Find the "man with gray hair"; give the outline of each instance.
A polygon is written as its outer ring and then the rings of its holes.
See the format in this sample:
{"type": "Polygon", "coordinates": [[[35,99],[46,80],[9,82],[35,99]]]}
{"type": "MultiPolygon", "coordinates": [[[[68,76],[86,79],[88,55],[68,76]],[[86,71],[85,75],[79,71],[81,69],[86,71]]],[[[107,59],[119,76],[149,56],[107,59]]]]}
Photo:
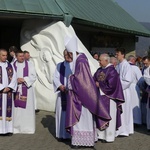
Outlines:
{"type": "Polygon", "coordinates": [[[132,82],[130,86],[131,91],[132,93],[131,98],[132,96],[132,100],[131,103],[132,101],[133,116],[133,120],[135,125],[141,125],[142,123],[141,113],[140,102],[140,89],[138,84],[141,78],[142,78],[142,74],[139,68],[138,66],[137,68],[136,64],[135,66],[136,60],[135,56],[131,55],[129,55],[127,59],[131,67],[132,73],[132,82]]]}
{"type": "Polygon", "coordinates": [[[122,88],[120,80],[119,75],[116,70],[112,64],[110,64],[110,58],[108,54],[101,54],[99,58],[100,66],[101,66],[96,72],[94,75],[94,79],[98,88],[99,88],[100,94],[99,92],[100,97],[99,100],[105,102],[105,107],[110,115],[112,119],[111,120],[109,123],[109,127],[106,130],[102,131],[98,130],[98,139],[102,140],[102,142],[113,142],[115,139],[115,135],[116,131],[121,125],[121,120],[122,106],[121,106],[124,101],[123,91],[122,88]]]}
{"type": "Polygon", "coordinates": [[[53,83],[54,87],[54,92],[57,93],[57,98],[56,103],[55,114],[56,132],[56,137],[61,140],[64,139],[68,139],[70,138],[70,134],[66,132],[65,127],[66,112],[67,98],[67,89],[66,89],[68,77],[72,74],[70,62],[72,61],[69,57],[66,50],[64,50],[64,59],[66,60],[57,64],[56,69],[54,75],[53,83]]]}

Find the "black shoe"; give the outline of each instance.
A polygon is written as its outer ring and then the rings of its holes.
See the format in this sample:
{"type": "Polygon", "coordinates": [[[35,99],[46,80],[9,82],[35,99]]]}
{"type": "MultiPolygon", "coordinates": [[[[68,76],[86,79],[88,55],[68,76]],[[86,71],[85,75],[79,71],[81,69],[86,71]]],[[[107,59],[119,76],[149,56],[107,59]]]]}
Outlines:
{"type": "Polygon", "coordinates": [[[40,112],[40,110],[38,109],[36,109],[35,112],[36,113],[40,112]]]}
{"type": "Polygon", "coordinates": [[[73,145],[72,144],[71,149],[85,149],[87,148],[90,149],[88,148],[93,149],[95,150],[94,146],[77,146],[73,145]]]}
{"type": "Polygon", "coordinates": [[[102,142],[100,143],[105,143],[105,140],[103,139],[99,139],[97,140],[102,142]]]}
{"type": "Polygon", "coordinates": [[[103,139],[101,139],[102,144],[103,143],[107,143],[107,141],[103,139]]]}
{"type": "Polygon", "coordinates": [[[12,136],[14,134],[12,133],[8,133],[4,135],[8,136],[12,136]]]}
{"type": "Polygon", "coordinates": [[[81,146],[71,145],[71,149],[81,149],[81,146]]]}
{"type": "Polygon", "coordinates": [[[84,146],[81,148],[85,149],[87,148],[90,149],[88,148],[93,149],[95,150],[94,146],[84,146]]]}
{"type": "Polygon", "coordinates": [[[112,143],[114,142],[109,142],[103,139],[100,139],[101,143],[112,143]]]}
{"type": "Polygon", "coordinates": [[[134,128],[138,128],[142,126],[139,124],[134,124],[134,128]]]}

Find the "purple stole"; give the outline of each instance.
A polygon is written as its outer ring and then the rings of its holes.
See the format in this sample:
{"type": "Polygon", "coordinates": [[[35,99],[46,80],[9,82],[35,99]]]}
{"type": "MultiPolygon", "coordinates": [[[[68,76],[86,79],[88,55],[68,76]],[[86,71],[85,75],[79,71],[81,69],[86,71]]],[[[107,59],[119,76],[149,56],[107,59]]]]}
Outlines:
{"type": "MultiPolygon", "coordinates": [[[[15,107],[25,108],[24,109],[26,108],[27,98],[27,93],[28,89],[26,85],[24,84],[26,83],[22,83],[22,94],[21,96],[19,92],[17,92],[16,92],[14,101],[15,107]]],[[[29,62],[25,61],[25,66],[23,70],[23,77],[29,76],[28,75],[28,63],[29,62]]],[[[14,67],[16,71],[17,72],[16,60],[14,63],[14,67]]],[[[18,91],[18,87],[17,90],[18,91]]]]}
{"type": "MultiPolygon", "coordinates": [[[[7,121],[11,121],[12,120],[11,115],[12,117],[12,91],[8,91],[10,92],[6,93],[7,95],[7,99],[6,114],[6,119],[7,121]]],[[[13,73],[13,69],[11,64],[9,63],[7,63],[8,65],[6,69],[8,77],[8,83],[9,85],[12,79],[13,73]]],[[[3,94],[4,93],[0,92],[0,120],[2,120],[2,108],[3,94]]],[[[2,74],[2,68],[0,65],[0,82],[2,85],[2,77],[3,79],[2,74]]]]}
{"type": "Polygon", "coordinates": [[[133,64],[129,62],[130,65],[133,66],[137,66],[133,64]]]}
{"type": "MultiPolygon", "coordinates": [[[[63,86],[64,84],[65,69],[64,62],[62,62],[60,66],[60,81],[63,86]]],[[[66,101],[67,103],[66,98],[67,100],[66,93],[65,92],[61,92],[61,103],[62,111],[66,111],[66,101]]]]}

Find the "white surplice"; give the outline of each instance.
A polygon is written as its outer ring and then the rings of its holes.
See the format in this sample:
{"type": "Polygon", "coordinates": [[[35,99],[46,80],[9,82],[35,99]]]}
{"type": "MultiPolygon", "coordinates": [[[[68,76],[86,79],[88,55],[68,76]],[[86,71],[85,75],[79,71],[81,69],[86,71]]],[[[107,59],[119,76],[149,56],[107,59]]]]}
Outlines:
{"type": "Polygon", "coordinates": [[[115,136],[116,130],[116,119],[117,111],[116,102],[110,99],[110,115],[112,119],[110,120],[109,125],[109,126],[106,130],[102,131],[98,130],[98,139],[102,139],[107,141],[108,142],[113,142],[115,139],[116,134],[115,136]]]}
{"type": "MultiPolygon", "coordinates": [[[[56,106],[55,111],[56,114],[55,115],[56,132],[56,136],[57,138],[61,138],[65,139],[70,138],[70,135],[67,131],[66,133],[65,125],[66,115],[66,111],[62,111],[61,102],[61,93],[59,89],[58,91],[58,87],[63,84],[60,81],[60,69],[61,63],[59,63],[58,65],[57,63],[56,69],[55,71],[53,80],[54,90],[57,94],[56,106]]],[[[72,72],[70,68],[70,63],[69,63],[65,61],[64,60],[65,72],[64,81],[64,85],[67,86],[68,77],[72,72]]]]}
{"type": "MultiPolygon", "coordinates": [[[[12,103],[12,120],[10,121],[6,121],[6,114],[7,98],[7,94],[3,94],[2,105],[2,118],[4,119],[0,120],[0,134],[13,133],[13,123],[14,119],[13,115],[14,107],[14,103],[12,103]]],[[[14,73],[12,77],[12,79],[10,83],[8,85],[8,77],[6,67],[8,66],[7,62],[0,62],[0,66],[2,67],[2,84],[0,84],[0,91],[7,87],[9,87],[14,90],[13,91],[14,93],[17,87],[17,80],[15,71],[13,71],[14,73]]],[[[12,99],[13,101],[13,96],[12,99]]]]}
{"type": "Polygon", "coordinates": [[[144,76],[143,74],[144,78],[144,79],[148,86],[147,89],[148,94],[147,107],[146,105],[147,113],[146,121],[147,125],[147,129],[150,130],[150,106],[149,108],[150,104],[149,105],[150,101],[150,65],[148,68],[144,70],[144,76]]]}
{"type": "Polygon", "coordinates": [[[135,65],[131,65],[132,73],[132,82],[130,87],[131,89],[132,102],[131,100],[132,104],[133,112],[133,117],[134,123],[138,124],[142,124],[141,111],[140,104],[141,106],[140,101],[140,89],[138,85],[138,81],[142,78],[142,74],[139,68],[135,65]]]}
{"type": "MultiPolygon", "coordinates": [[[[14,112],[14,133],[18,133],[33,134],[35,131],[35,113],[34,96],[32,84],[35,82],[36,78],[36,73],[34,67],[31,63],[28,66],[28,76],[24,77],[23,76],[23,70],[25,66],[25,62],[22,63],[16,62],[17,70],[17,78],[24,78],[26,86],[28,87],[27,94],[27,101],[26,108],[15,107],[14,112]]],[[[20,85],[18,85],[18,89],[20,89],[20,85]]]]}
{"type": "Polygon", "coordinates": [[[132,104],[131,100],[132,102],[131,95],[132,94],[131,91],[130,86],[132,82],[132,72],[130,64],[125,60],[127,59],[124,59],[121,63],[120,62],[116,68],[118,73],[119,73],[120,77],[121,83],[123,90],[125,101],[126,102],[122,104],[123,113],[121,115],[122,126],[117,130],[119,131],[116,131],[116,136],[122,135],[125,136],[129,136],[129,134],[133,134],[134,133],[133,124],[133,117],[132,104]]]}
{"type": "Polygon", "coordinates": [[[78,123],[73,126],[73,133],[72,137],[71,142],[72,145],[81,146],[94,146],[95,142],[96,140],[97,142],[97,132],[95,123],[93,117],[92,113],[86,108],[83,105],[82,108],[80,119],[78,123]]]}

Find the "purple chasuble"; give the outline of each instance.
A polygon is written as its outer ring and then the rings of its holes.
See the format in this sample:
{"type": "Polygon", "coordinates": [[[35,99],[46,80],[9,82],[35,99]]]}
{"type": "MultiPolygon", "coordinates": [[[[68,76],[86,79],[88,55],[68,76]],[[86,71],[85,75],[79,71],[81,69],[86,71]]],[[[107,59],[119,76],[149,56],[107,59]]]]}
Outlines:
{"type": "Polygon", "coordinates": [[[97,127],[98,128],[102,130],[108,127],[108,124],[111,118],[107,111],[106,110],[104,105],[98,99],[98,90],[92,76],[87,58],[85,55],[86,54],[80,54],[76,61],[75,73],[74,74],[70,76],[70,82],[73,90],[69,90],[68,92],[67,101],[66,120],[66,128],[68,132],[73,133],[72,128],[75,124],[79,122],[82,109],[82,105],[83,106],[89,110],[95,116],[99,122],[99,123],[97,127]]]}
{"type": "MultiPolygon", "coordinates": [[[[11,115],[12,117],[12,90],[10,90],[7,94],[6,92],[7,96],[7,100],[6,113],[6,119],[7,121],[11,121],[12,120],[11,115]]],[[[11,64],[7,62],[7,64],[8,64],[6,69],[8,78],[8,83],[9,85],[12,79],[13,73],[13,69],[11,64]]],[[[2,107],[3,103],[2,105],[3,97],[3,91],[0,91],[0,120],[2,120],[2,107]]],[[[2,73],[2,68],[0,65],[0,82],[2,85],[2,78],[3,80],[2,73]]]]}
{"type": "Polygon", "coordinates": [[[117,106],[116,127],[116,131],[121,125],[121,121],[122,105],[125,101],[124,102],[124,97],[122,88],[120,80],[119,75],[113,65],[112,65],[105,68],[100,67],[96,72],[94,75],[94,80],[98,82],[99,82],[99,84],[100,88],[105,95],[100,95],[99,97],[99,101],[104,101],[105,105],[106,103],[106,108],[109,114],[110,110],[110,99],[115,101],[117,106]]]}
{"type": "MultiPolygon", "coordinates": [[[[27,99],[27,95],[28,87],[24,84],[26,83],[22,83],[21,87],[22,85],[22,94],[21,96],[19,92],[17,92],[16,92],[14,101],[15,107],[26,108],[27,99]]],[[[29,62],[25,61],[25,67],[23,69],[23,77],[29,76],[28,75],[28,63],[29,62]]],[[[17,68],[16,63],[17,61],[14,62],[14,67],[17,73],[17,68]]],[[[18,89],[16,90],[18,91],[18,89]]]]}
{"type": "MultiPolygon", "coordinates": [[[[65,69],[64,63],[63,61],[60,65],[60,81],[63,86],[64,84],[65,69]]],[[[67,96],[66,98],[66,93],[61,91],[61,101],[62,111],[66,111],[66,104],[67,100],[66,102],[67,96]]]]}

